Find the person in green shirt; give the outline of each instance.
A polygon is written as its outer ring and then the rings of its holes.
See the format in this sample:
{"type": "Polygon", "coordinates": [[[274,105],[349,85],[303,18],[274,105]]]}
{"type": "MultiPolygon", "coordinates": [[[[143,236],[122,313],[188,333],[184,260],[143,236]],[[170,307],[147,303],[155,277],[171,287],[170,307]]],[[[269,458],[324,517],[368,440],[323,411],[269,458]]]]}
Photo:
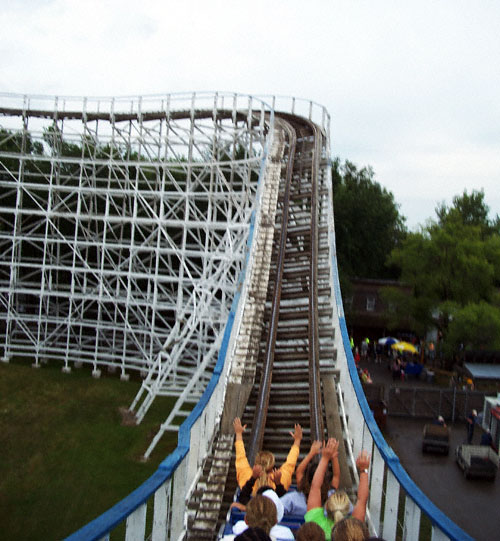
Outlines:
{"type": "MultiPolygon", "coordinates": [[[[321,458],[312,481],[307,504],[306,522],[315,522],[324,530],[327,541],[331,539],[331,533],[335,524],[349,514],[351,503],[345,491],[337,491],[329,497],[323,508],[321,498],[321,486],[330,460],[334,460],[338,455],[338,441],[333,438],[329,438],[328,442],[324,444],[321,453],[321,458]]],[[[357,502],[352,512],[352,516],[364,522],[369,492],[368,470],[370,463],[370,456],[364,449],[358,456],[356,463],[359,473],[358,497],[357,502]]]]}

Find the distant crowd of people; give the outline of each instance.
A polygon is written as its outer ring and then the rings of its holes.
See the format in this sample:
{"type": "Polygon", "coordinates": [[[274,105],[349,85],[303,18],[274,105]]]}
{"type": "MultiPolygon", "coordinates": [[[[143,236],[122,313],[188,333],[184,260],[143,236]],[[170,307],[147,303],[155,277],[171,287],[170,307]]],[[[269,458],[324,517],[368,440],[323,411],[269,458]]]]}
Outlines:
{"type": "Polygon", "coordinates": [[[247,458],[243,438],[246,427],[237,416],[233,422],[236,456],[236,475],[239,488],[238,498],[231,506],[245,512],[244,518],[233,525],[232,533],[225,536],[223,541],[278,540],[321,541],[325,540],[346,541],[361,541],[378,538],[371,537],[365,521],[366,509],[369,493],[369,481],[370,455],[364,450],[359,453],[356,462],[359,478],[356,503],[352,504],[346,492],[340,488],[339,442],[333,437],[324,442],[313,441],[307,453],[297,466],[303,433],[300,425],[296,424],[294,430],[290,432],[293,442],[285,462],[280,467],[276,467],[274,454],[264,450],[257,453],[254,465],[250,464],[247,458]],[[303,517],[304,523],[295,533],[288,527],[279,523],[288,516],[303,517]],[[296,490],[289,490],[295,474],[296,490]]]}

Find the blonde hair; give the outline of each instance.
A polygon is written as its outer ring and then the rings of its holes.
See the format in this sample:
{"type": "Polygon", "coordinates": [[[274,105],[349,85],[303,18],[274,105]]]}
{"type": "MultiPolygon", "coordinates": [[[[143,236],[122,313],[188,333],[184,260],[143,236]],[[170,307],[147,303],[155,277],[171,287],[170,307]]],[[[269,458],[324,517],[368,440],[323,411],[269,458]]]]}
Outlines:
{"type": "Polygon", "coordinates": [[[365,523],[353,517],[346,517],[335,524],[332,534],[332,539],[334,535],[335,541],[363,541],[369,538],[369,532],[365,523]]]}
{"type": "Polygon", "coordinates": [[[270,498],[260,495],[258,495],[250,499],[249,503],[246,506],[246,513],[245,520],[249,527],[257,527],[262,529],[265,533],[269,535],[271,528],[278,523],[276,506],[270,498]]]}
{"type": "Polygon", "coordinates": [[[344,491],[340,490],[341,491],[337,491],[328,498],[325,504],[325,508],[328,516],[331,519],[336,523],[344,518],[349,512],[351,503],[348,496],[344,491]]]}
{"type": "Polygon", "coordinates": [[[269,473],[272,472],[273,468],[275,464],[275,458],[273,453],[269,451],[261,451],[257,453],[255,460],[255,464],[261,465],[263,470],[261,474],[255,483],[254,492],[256,492],[260,487],[265,486],[269,486],[273,487],[275,486],[274,482],[270,483],[269,473]]]}

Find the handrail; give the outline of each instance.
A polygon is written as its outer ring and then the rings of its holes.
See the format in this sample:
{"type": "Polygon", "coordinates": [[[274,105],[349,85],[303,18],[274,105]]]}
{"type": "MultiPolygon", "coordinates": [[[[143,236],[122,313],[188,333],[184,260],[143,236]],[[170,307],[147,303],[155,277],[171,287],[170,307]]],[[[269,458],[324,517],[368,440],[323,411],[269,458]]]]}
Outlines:
{"type": "MultiPolygon", "coordinates": [[[[245,263],[238,279],[238,283],[225,328],[221,346],[212,376],[202,396],[187,418],[179,428],[178,437],[178,444],[175,450],[160,463],[156,472],[129,495],[98,517],[66,538],[70,541],[80,541],[97,540],[107,536],[115,527],[140,509],[156,492],[164,484],[171,481],[177,469],[189,455],[191,448],[192,431],[195,425],[205,412],[210,400],[214,395],[217,386],[225,385],[225,378],[221,378],[227,368],[226,358],[230,345],[231,334],[239,311],[239,305],[248,268],[257,214],[253,211],[247,241],[247,250],[245,263]]],[[[258,193],[261,187],[268,151],[269,139],[262,155],[258,193]]],[[[268,124],[272,127],[274,123],[274,111],[270,110],[268,124]]],[[[184,502],[185,493],[181,496],[184,502]]]]}
{"type": "Polygon", "coordinates": [[[101,539],[152,496],[157,489],[171,477],[176,469],[189,452],[190,444],[191,430],[207,405],[213,393],[223,371],[231,333],[241,293],[239,289],[235,295],[226,326],[217,362],[212,376],[201,398],[185,421],[181,424],[178,434],[178,443],[177,448],[161,462],[156,472],[136,489],[110,509],[68,537],[66,541],[87,541],[101,539]]]}
{"type": "Polygon", "coordinates": [[[321,137],[320,130],[311,122],[311,126],[314,133],[314,153],[312,161],[311,182],[311,250],[310,273],[309,310],[309,387],[311,422],[311,441],[324,440],[324,432],[321,397],[321,389],[319,359],[320,350],[319,345],[318,302],[318,253],[319,249],[318,230],[318,185],[319,163],[321,151],[321,137]]]}
{"type": "MultiPolygon", "coordinates": [[[[102,114],[134,114],[146,111],[156,105],[161,108],[168,104],[168,109],[172,111],[172,105],[179,102],[188,103],[194,95],[197,100],[213,100],[214,96],[221,100],[237,98],[239,100],[258,99],[266,108],[273,111],[282,110],[308,119],[321,127],[324,133],[329,133],[330,127],[330,117],[326,107],[313,100],[287,95],[280,95],[264,94],[254,95],[224,91],[201,90],[194,92],[155,93],[141,96],[133,94],[117,96],[96,95],[90,96],[35,94],[24,94],[8,92],[0,92],[0,100],[12,102],[8,109],[19,109],[23,111],[34,109],[50,111],[54,114],[54,109],[60,112],[80,110],[86,115],[93,111],[102,114]],[[46,105],[50,102],[55,106],[50,108],[46,105]]],[[[242,105],[241,110],[246,109],[242,105]]]]}
{"type": "MultiPolygon", "coordinates": [[[[422,491],[410,477],[401,464],[397,456],[385,440],[374,418],[361,385],[352,353],[344,314],[336,261],[336,253],[333,226],[333,220],[331,220],[331,232],[332,278],[335,296],[337,313],[341,335],[342,354],[345,356],[350,382],[354,391],[364,424],[368,430],[375,446],[387,467],[392,473],[396,480],[407,495],[430,520],[434,527],[436,527],[450,539],[458,541],[465,541],[473,539],[440,510],[422,491]]],[[[355,416],[358,412],[350,412],[355,416]]]]}

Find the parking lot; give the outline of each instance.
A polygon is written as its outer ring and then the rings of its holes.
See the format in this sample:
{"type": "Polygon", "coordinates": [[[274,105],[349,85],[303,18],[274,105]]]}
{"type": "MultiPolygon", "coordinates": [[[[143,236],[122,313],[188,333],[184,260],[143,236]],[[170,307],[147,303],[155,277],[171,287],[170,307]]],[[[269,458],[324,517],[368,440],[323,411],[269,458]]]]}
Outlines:
{"type": "MultiPolygon", "coordinates": [[[[494,482],[486,480],[466,480],[456,462],[454,453],[457,446],[465,442],[466,435],[465,422],[451,423],[450,452],[448,456],[426,453],[422,453],[422,438],[423,428],[428,419],[419,419],[388,415],[384,432],[386,439],[398,456],[402,465],[421,490],[452,520],[470,535],[479,541],[489,541],[499,539],[500,519],[498,515],[498,506],[500,502],[500,473],[494,482]]],[[[374,384],[413,386],[414,385],[429,387],[430,383],[410,381],[394,382],[385,364],[363,363],[361,367],[369,369],[374,384]]],[[[473,443],[479,443],[481,432],[480,427],[476,427],[473,443]]]]}
{"type": "MultiPolygon", "coordinates": [[[[456,447],[465,441],[465,424],[459,423],[451,426],[450,452],[449,456],[425,453],[421,451],[422,433],[425,420],[412,419],[388,416],[385,433],[386,439],[400,459],[401,463],[411,477],[421,489],[445,514],[470,535],[479,541],[488,541],[499,539],[500,519],[498,515],[498,506],[500,502],[500,476],[493,482],[486,480],[465,480],[461,469],[457,466],[454,453],[456,447]]],[[[476,429],[474,443],[479,443],[480,431],[476,429]]]]}

